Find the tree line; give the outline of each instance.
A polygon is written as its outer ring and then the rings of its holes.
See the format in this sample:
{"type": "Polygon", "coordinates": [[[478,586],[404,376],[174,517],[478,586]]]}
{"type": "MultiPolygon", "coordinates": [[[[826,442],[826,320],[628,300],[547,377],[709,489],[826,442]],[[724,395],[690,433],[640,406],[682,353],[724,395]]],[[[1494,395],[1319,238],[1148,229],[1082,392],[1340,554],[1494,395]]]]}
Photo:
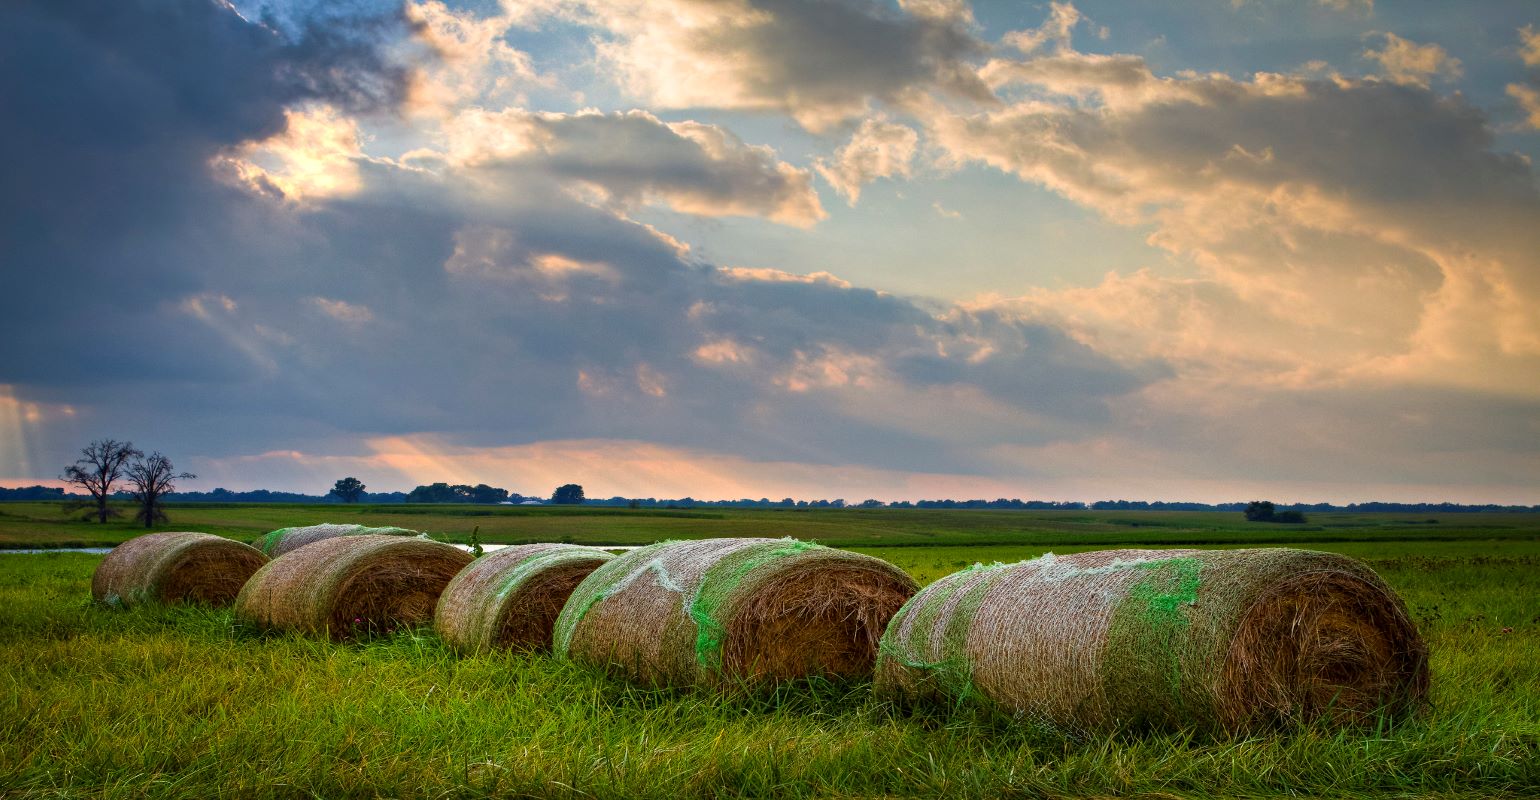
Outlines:
{"type": "Polygon", "coordinates": [[[1339,505],[1328,503],[1275,504],[1267,500],[1216,504],[1185,502],[1108,500],[1094,502],[999,499],[891,501],[872,499],[851,503],[841,498],[812,500],[753,498],[714,500],[610,497],[587,499],[582,486],[572,482],[558,487],[548,496],[529,496],[481,483],[473,485],[441,482],[416,486],[411,492],[368,493],[364,483],[352,475],[338,480],[325,495],[259,490],[236,492],[219,487],[209,492],[176,492],[176,482],[197,477],[189,472],[177,472],[170,459],[156,450],[147,455],[128,441],[104,439],[91,442],[59,479],[85,493],[66,493],[63,488],[36,486],[0,489],[0,501],[63,501],[66,514],[85,510],[101,524],[121,513],[110,501],[129,501],[135,509],[134,521],[148,528],[166,520],[166,502],[297,503],[340,502],[348,503],[505,504],[531,503],[631,508],[655,508],[904,509],[1088,510],[1215,511],[1242,512],[1250,522],[1304,523],[1306,512],[1466,513],[1475,512],[1538,512],[1540,506],[1483,504],[1370,502],[1339,505]]]}
{"type": "MultiPolygon", "coordinates": [[[[401,502],[408,503],[518,504],[530,501],[547,502],[537,498],[510,492],[509,490],[484,484],[468,485],[439,482],[426,485],[420,485],[404,495],[401,502]]],[[[327,495],[348,503],[357,503],[364,495],[367,487],[357,478],[349,476],[338,480],[327,495]]],[[[548,502],[562,505],[585,503],[584,491],[581,485],[568,483],[556,488],[551,495],[548,502]]]]}

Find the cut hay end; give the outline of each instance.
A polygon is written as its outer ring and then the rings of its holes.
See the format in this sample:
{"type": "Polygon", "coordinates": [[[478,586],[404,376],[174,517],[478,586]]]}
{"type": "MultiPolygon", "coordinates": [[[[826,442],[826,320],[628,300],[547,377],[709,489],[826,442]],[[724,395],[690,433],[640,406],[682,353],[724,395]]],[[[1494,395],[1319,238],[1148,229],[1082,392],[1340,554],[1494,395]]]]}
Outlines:
{"type": "Polygon", "coordinates": [[[236,618],[265,630],[290,630],[345,640],[430,622],[438,597],[456,573],[473,561],[471,555],[453,546],[429,540],[389,535],[349,535],[316,541],[272,561],[252,577],[235,602],[236,618]]]}
{"type": "Polygon", "coordinates": [[[482,557],[456,575],[440,597],[434,617],[436,631],[445,642],[461,653],[474,653],[500,648],[548,652],[555,620],[576,586],[599,566],[615,557],[604,550],[576,545],[547,543],[504,548],[482,557]]]}
{"type": "Polygon", "coordinates": [[[883,638],[875,686],[880,694],[906,702],[972,699],[1073,732],[1136,726],[1193,727],[1240,732],[1315,721],[1350,723],[1411,711],[1424,703],[1428,686],[1427,649],[1400,599],[1370,568],[1346,556],[1282,548],[1243,550],[1097,551],[969,570],[941,579],[922,591],[895,616],[883,638]]]}
{"type": "Polygon", "coordinates": [[[395,527],[371,527],[355,524],[322,523],[315,525],[282,528],[264,535],[255,542],[255,546],[271,558],[276,558],[298,548],[315,542],[342,536],[381,535],[419,537],[424,535],[417,531],[395,527]]]}
{"type": "Polygon", "coordinates": [[[912,578],[897,567],[872,557],[787,539],[715,539],[662,543],[630,552],[600,567],[574,591],[557,622],[553,647],[559,656],[608,669],[647,685],[751,686],[811,676],[846,678],[870,674],[880,635],[889,618],[918,589],[912,578]]]}
{"type": "Polygon", "coordinates": [[[184,603],[224,606],[233,602],[247,580],[269,560],[252,546],[214,535],[196,532],[161,532],[137,537],[121,544],[108,553],[93,575],[92,592],[95,600],[106,604],[128,606],[147,602],[184,603]]]}

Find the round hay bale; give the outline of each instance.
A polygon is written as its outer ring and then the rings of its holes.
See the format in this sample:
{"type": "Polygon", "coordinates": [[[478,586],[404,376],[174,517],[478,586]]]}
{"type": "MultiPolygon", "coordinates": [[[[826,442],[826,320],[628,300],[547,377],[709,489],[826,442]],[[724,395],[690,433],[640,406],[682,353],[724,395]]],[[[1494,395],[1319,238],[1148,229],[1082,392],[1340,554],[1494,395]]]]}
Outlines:
{"type": "Polygon", "coordinates": [[[93,574],[92,591],[95,600],[112,605],[127,606],[147,602],[178,603],[199,603],[214,606],[225,606],[232,602],[250,577],[269,560],[260,551],[243,543],[210,534],[194,532],[162,532],[140,536],[122,543],[109,552],[93,574]]]}
{"type": "Polygon", "coordinates": [[[323,523],[315,525],[284,528],[272,531],[259,538],[255,545],[271,558],[276,558],[302,546],[318,541],[343,536],[372,535],[423,536],[418,531],[395,527],[371,527],[354,524],[323,523]]]}
{"type": "Polygon", "coordinates": [[[421,539],[387,535],[357,535],[320,540],[273,560],[251,577],[235,602],[235,617],[264,630],[291,630],[343,640],[430,621],[439,596],[455,574],[474,560],[470,554],[447,544],[421,539]]]}
{"type": "Polygon", "coordinates": [[[614,555],[599,549],[567,544],[531,544],[497,550],[480,558],[454,577],[440,597],[434,616],[435,629],[444,641],[461,653],[476,653],[498,648],[545,651],[550,649],[553,624],[577,584],[614,555]]]}
{"type": "Polygon", "coordinates": [[[979,566],[945,577],[920,592],[894,617],[882,639],[875,690],[896,700],[977,700],[1072,732],[1140,725],[1247,731],[1317,720],[1350,723],[1368,719],[1378,712],[1403,713],[1421,706],[1429,685],[1426,647],[1400,598],[1367,566],[1343,555],[1288,549],[1115,551],[1044,557],[1011,565],[979,566]]]}
{"type": "Polygon", "coordinates": [[[596,569],[572,594],[556,623],[552,644],[557,656],[609,669],[646,685],[669,686],[760,684],[816,675],[839,678],[870,674],[883,626],[917,588],[913,579],[897,567],[875,558],[788,539],[744,538],[665,542],[626,553],[596,569]]]}

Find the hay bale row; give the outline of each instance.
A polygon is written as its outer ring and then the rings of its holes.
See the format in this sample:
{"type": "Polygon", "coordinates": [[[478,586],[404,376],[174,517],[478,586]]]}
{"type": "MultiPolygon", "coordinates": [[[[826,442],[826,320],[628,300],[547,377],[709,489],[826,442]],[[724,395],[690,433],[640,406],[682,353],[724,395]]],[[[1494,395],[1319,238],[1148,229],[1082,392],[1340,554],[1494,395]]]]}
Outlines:
{"type": "Polygon", "coordinates": [[[315,525],[283,528],[270,532],[259,538],[255,544],[264,553],[271,558],[276,558],[305,545],[322,540],[343,536],[378,535],[407,536],[424,536],[417,531],[395,527],[371,527],[354,524],[342,524],[324,523],[315,525]]]}
{"type": "Polygon", "coordinates": [[[878,640],[891,615],[919,588],[907,573],[879,559],[793,540],[744,538],[665,542],[629,552],[600,566],[574,590],[556,623],[553,649],[559,657],[607,669],[649,686],[734,686],[818,675],[836,678],[868,674],[874,664],[878,640]]]}
{"type": "Polygon", "coordinates": [[[1425,702],[1429,682],[1426,647],[1399,598],[1362,562],[1334,554],[1285,549],[1104,551],[973,568],[942,578],[921,592],[906,573],[878,559],[787,539],[717,539],[660,543],[616,557],[592,548],[551,544],[507,548],[479,560],[452,546],[417,538],[364,534],[321,539],[270,562],[254,548],[205,533],[161,533],[132,539],[109,554],[93,578],[93,595],[107,603],[235,601],[236,617],[265,629],[292,630],[344,639],[433,620],[444,642],[465,654],[501,647],[541,649],[654,686],[744,686],[817,675],[841,679],[875,672],[877,693],[903,702],[976,702],[1075,732],[1136,726],[1193,727],[1242,732],[1318,720],[1348,723],[1414,710],[1425,702]]]}
{"type": "Polygon", "coordinates": [[[1139,725],[1244,731],[1315,720],[1355,723],[1380,711],[1405,712],[1423,703],[1428,687],[1427,650],[1399,597],[1366,565],[1341,555],[1287,549],[1102,551],[970,569],[942,578],[915,596],[894,618],[882,639],[875,690],[898,701],[977,701],[1075,732],[1139,725]]]}
{"type": "Polygon", "coordinates": [[[195,532],[162,532],[136,537],[115,547],[106,555],[92,576],[92,594],[96,601],[112,605],[129,606],[149,602],[174,603],[198,603],[216,606],[226,605],[233,601],[247,580],[269,561],[267,557],[251,546],[218,536],[195,532]]]}
{"type": "Polygon", "coordinates": [[[549,651],[555,620],[575,588],[597,568],[615,557],[601,549],[565,544],[533,544],[501,549],[479,558],[453,578],[438,600],[433,622],[437,633],[447,644],[461,653],[471,654],[498,648],[538,651],[549,651]]]}
{"type": "Polygon", "coordinates": [[[368,534],[342,536],[316,541],[273,560],[252,576],[238,596],[234,609],[237,618],[264,630],[285,630],[327,636],[341,640],[429,622],[441,593],[455,575],[474,560],[470,554],[448,544],[400,536],[368,534]]]}

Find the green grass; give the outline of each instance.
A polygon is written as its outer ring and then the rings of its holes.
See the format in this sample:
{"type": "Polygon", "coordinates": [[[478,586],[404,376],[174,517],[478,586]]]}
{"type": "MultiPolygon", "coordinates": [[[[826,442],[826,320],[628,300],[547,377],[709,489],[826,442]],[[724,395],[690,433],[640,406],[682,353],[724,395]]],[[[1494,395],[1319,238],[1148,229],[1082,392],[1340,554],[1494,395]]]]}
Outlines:
{"type": "MultiPolygon", "coordinates": [[[[242,634],[226,612],[172,607],[114,611],[88,605],[89,576],[101,557],[73,553],[0,557],[0,796],[269,796],[832,797],[1185,796],[1540,797],[1540,559],[1532,537],[1487,542],[1342,543],[1338,549],[1359,549],[1406,598],[1430,642],[1434,684],[1430,712],[1394,729],[1359,731],[1306,730],[1280,735],[1214,740],[1177,733],[1132,733],[1080,740],[971,715],[900,714],[872,697],[866,684],[792,686],[765,697],[646,691],[547,658],[503,654],[459,659],[430,635],[405,634],[359,646],[242,634]]],[[[1030,556],[1044,545],[871,548],[928,581],[965,563],[1030,556]]]]}
{"type": "MultiPolygon", "coordinates": [[[[1315,543],[1298,545],[1309,549],[1340,553],[1365,560],[1379,570],[1395,570],[1412,563],[1436,563],[1455,562],[1468,565],[1487,564],[1534,564],[1540,569],[1540,542],[1529,540],[1501,540],[1478,542],[1428,542],[1408,541],[1315,543]]],[[[1037,544],[967,546],[947,545],[923,548],[900,546],[857,546],[850,549],[885,559],[908,571],[924,584],[977,563],[1010,563],[1036,557],[1049,552],[1065,554],[1106,548],[1097,544],[1050,546],[1037,544]]],[[[1145,542],[1137,546],[1146,549],[1167,549],[1184,546],[1145,542]]],[[[1216,548],[1247,547],[1249,543],[1211,545],[1216,548]]],[[[1279,544],[1266,544],[1260,546],[1287,546],[1279,544]]]]}

